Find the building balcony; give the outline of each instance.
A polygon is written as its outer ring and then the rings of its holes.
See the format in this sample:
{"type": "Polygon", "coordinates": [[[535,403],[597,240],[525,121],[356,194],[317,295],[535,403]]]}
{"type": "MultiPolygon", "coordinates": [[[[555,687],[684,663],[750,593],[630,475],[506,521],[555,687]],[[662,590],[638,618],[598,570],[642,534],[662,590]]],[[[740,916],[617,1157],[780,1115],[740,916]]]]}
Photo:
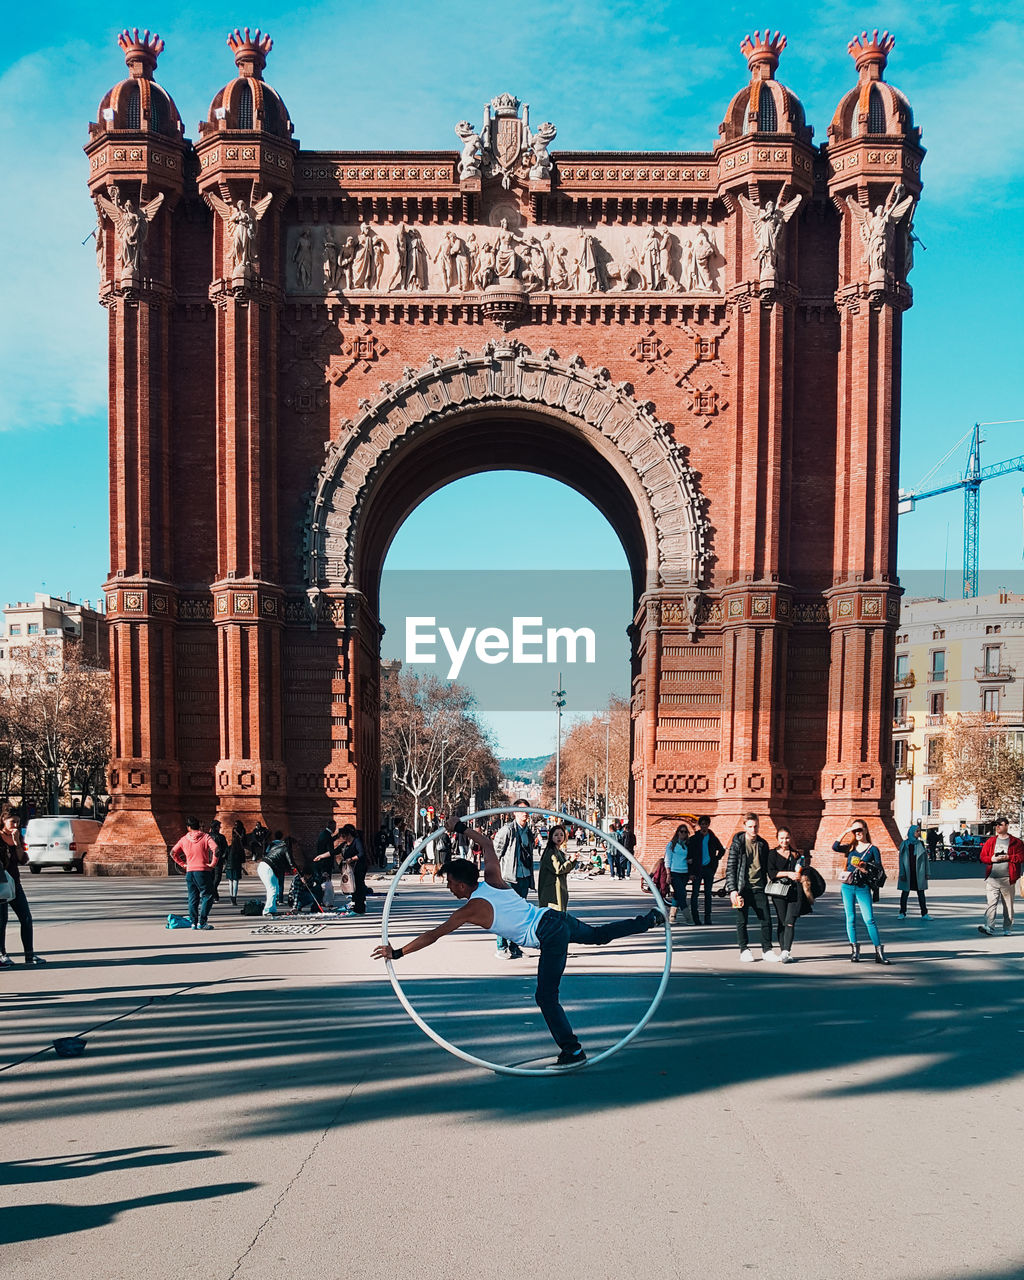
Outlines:
{"type": "Polygon", "coordinates": [[[946,722],[946,718],[944,714],[930,714],[926,716],[926,727],[940,727],[944,726],[946,722]]]}
{"type": "Polygon", "coordinates": [[[902,675],[897,675],[894,684],[895,688],[899,689],[912,688],[915,684],[915,677],[912,671],[902,675]]]}
{"type": "Polygon", "coordinates": [[[975,680],[985,682],[1007,682],[1015,679],[1015,665],[1001,664],[997,669],[991,669],[985,666],[975,666],[975,680]]]}
{"type": "Polygon", "coordinates": [[[947,676],[945,669],[939,671],[933,670],[928,672],[928,681],[931,683],[945,683],[947,676]]]}
{"type": "Polygon", "coordinates": [[[897,767],[896,772],[896,781],[906,781],[911,780],[914,776],[914,771],[912,767],[908,766],[897,767]]]}
{"type": "Polygon", "coordinates": [[[906,716],[902,718],[894,718],[892,727],[894,732],[906,732],[913,731],[915,724],[915,718],[912,716],[906,716]]]}

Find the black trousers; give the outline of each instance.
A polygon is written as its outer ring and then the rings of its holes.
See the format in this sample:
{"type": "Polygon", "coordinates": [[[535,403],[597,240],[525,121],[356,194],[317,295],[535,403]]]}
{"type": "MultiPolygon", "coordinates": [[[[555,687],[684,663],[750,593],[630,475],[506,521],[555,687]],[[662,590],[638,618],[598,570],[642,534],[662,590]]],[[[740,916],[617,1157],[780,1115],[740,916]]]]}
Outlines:
{"type": "Polygon", "coordinates": [[[27,960],[34,954],[33,943],[33,927],[31,911],[23,889],[19,881],[16,885],[15,897],[9,903],[6,901],[0,902],[0,954],[6,954],[6,935],[10,908],[19,919],[22,947],[27,960]]]}
{"type": "Polygon", "coordinates": [[[741,890],[744,906],[735,909],[738,944],[740,951],[747,950],[749,945],[748,929],[747,924],[749,910],[753,911],[760,925],[760,937],[762,950],[766,952],[772,949],[773,926],[763,887],[756,888],[748,884],[741,890]]]}
{"type": "Polygon", "coordinates": [[[691,914],[694,924],[698,923],[700,918],[698,908],[701,889],[703,889],[703,922],[706,926],[711,923],[712,888],[715,876],[716,866],[713,862],[698,872],[694,872],[691,877],[691,914]]]}
{"type": "Polygon", "coordinates": [[[776,936],[781,950],[788,951],[792,950],[795,925],[800,913],[800,900],[799,891],[790,899],[773,896],[771,900],[777,924],[776,936]]]}
{"type": "MultiPolygon", "coordinates": [[[[922,917],[927,913],[927,907],[925,891],[917,888],[916,893],[922,917]]],[[[909,897],[909,891],[906,890],[901,892],[900,903],[900,912],[904,914],[906,913],[909,897]]]]}

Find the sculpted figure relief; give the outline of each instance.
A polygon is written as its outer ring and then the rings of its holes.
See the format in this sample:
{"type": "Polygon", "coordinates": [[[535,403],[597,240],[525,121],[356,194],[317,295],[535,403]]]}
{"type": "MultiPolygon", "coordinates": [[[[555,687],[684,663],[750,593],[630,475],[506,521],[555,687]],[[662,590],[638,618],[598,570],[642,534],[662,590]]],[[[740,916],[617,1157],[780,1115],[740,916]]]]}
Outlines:
{"type": "Polygon", "coordinates": [[[311,282],[312,268],[312,240],[308,228],[302,227],[292,257],[295,264],[297,280],[300,288],[308,288],[311,282]]]}
{"type": "Polygon", "coordinates": [[[762,210],[747,197],[739,193],[737,198],[754,232],[756,248],[753,258],[758,263],[761,280],[774,280],[780,264],[782,234],[785,225],[793,215],[803,200],[803,196],[799,194],[784,205],[779,205],[769,200],[762,210]]]}
{"type": "Polygon", "coordinates": [[[274,195],[270,191],[259,200],[252,204],[240,198],[233,207],[213,192],[207,192],[206,197],[212,206],[229,228],[232,275],[235,279],[255,274],[258,259],[257,242],[258,224],[269,208],[274,195]]]}
{"type": "Polygon", "coordinates": [[[721,253],[708,227],[699,226],[676,232],[657,224],[629,235],[624,228],[602,228],[600,236],[585,228],[542,226],[517,230],[504,218],[498,227],[417,225],[404,221],[389,229],[360,223],[357,235],[342,227],[302,225],[288,231],[289,287],[301,293],[347,291],[467,293],[481,291],[501,281],[518,280],[529,292],[558,291],[589,293],[633,291],[699,293],[717,292],[721,253]],[[391,267],[385,272],[387,254],[395,251],[391,267]]]}
{"type": "Polygon", "coordinates": [[[101,195],[95,197],[100,211],[108,217],[114,225],[117,239],[118,260],[122,276],[134,277],[139,275],[145,260],[145,245],[148,235],[149,224],[163,203],[164,196],[162,192],[146,203],[137,205],[131,198],[122,201],[118,186],[110,186],[108,190],[109,198],[101,195]]]}
{"type": "Polygon", "coordinates": [[[892,270],[893,233],[896,225],[911,208],[914,202],[913,196],[905,194],[902,185],[896,183],[891,190],[884,205],[879,205],[869,212],[861,207],[853,198],[847,197],[847,203],[859,228],[863,246],[864,256],[872,280],[884,279],[885,273],[892,270]]]}
{"type": "Polygon", "coordinates": [[[531,139],[532,163],[529,174],[530,180],[544,180],[550,178],[553,165],[548,149],[557,132],[555,125],[550,122],[542,122],[531,139]]]}

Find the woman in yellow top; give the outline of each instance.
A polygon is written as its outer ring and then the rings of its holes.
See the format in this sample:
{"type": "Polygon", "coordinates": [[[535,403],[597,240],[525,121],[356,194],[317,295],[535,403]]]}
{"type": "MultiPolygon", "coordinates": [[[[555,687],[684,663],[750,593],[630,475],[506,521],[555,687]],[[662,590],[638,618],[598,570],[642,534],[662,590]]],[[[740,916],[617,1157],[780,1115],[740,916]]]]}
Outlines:
{"type": "Polygon", "coordinates": [[[538,874],[537,887],[538,902],[540,906],[548,906],[562,912],[567,911],[568,899],[567,878],[576,861],[566,852],[567,832],[563,825],[554,825],[550,831],[547,845],[541,857],[538,874]]]}

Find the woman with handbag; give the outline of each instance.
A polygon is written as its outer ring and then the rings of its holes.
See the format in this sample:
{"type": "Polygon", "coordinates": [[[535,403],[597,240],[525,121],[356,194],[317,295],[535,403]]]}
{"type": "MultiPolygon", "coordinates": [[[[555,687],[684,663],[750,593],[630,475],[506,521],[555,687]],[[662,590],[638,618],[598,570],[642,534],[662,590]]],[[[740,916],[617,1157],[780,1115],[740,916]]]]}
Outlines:
{"type": "Polygon", "coordinates": [[[17,818],[6,804],[0,812],[0,871],[4,875],[0,883],[0,968],[14,967],[6,951],[6,936],[10,907],[19,919],[21,941],[27,966],[42,965],[47,962],[34,951],[33,925],[31,911],[20,880],[20,867],[29,861],[23,845],[17,818]]]}
{"type": "Polygon", "coordinates": [[[575,859],[567,851],[567,833],[564,825],[556,824],[550,828],[547,844],[540,860],[537,881],[537,896],[539,905],[552,907],[558,911],[566,912],[569,899],[567,878],[575,865],[575,859]]]}
{"type": "Polygon", "coordinates": [[[860,945],[856,936],[855,908],[859,911],[869,937],[874,947],[876,963],[886,965],[891,963],[885,955],[873,914],[872,891],[884,881],[884,874],[880,852],[871,841],[866,824],[858,820],[833,843],[832,850],[845,856],[846,866],[840,877],[847,932],[851,950],[850,962],[858,962],[860,958],[860,945]]]}
{"type": "Polygon", "coordinates": [[[793,848],[789,828],[780,825],[777,829],[778,846],[769,852],[766,862],[766,896],[775,914],[777,925],[777,939],[780,949],[779,959],[783,963],[791,962],[795,924],[800,915],[811,912],[811,894],[804,881],[804,862],[799,852],[793,848]]]}

